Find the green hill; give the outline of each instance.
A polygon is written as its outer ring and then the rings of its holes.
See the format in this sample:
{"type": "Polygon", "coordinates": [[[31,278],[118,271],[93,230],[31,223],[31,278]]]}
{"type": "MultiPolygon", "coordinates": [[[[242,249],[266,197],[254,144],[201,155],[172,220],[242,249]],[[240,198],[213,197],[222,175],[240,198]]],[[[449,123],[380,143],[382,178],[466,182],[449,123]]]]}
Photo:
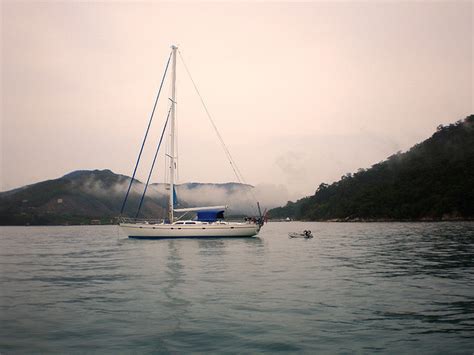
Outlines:
{"type": "Polygon", "coordinates": [[[353,174],[347,174],[333,184],[320,184],[313,196],[306,197],[295,202],[288,202],[286,206],[269,210],[269,216],[273,218],[284,218],[288,217],[305,220],[341,220],[348,221],[371,220],[450,220],[474,218],[474,114],[449,126],[439,126],[436,132],[428,139],[416,145],[404,153],[397,153],[366,170],[362,169],[353,174]]]}
{"type": "MultiPolygon", "coordinates": [[[[98,220],[102,223],[111,223],[119,213],[130,180],[128,176],[116,174],[109,170],[78,170],[59,178],[41,182],[13,190],[0,193],[0,225],[26,225],[89,224],[93,220],[98,220]]],[[[181,208],[190,205],[203,205],[226,204],[229,196],[233,194],[240,194],[251,186],[234,183],[218,184],[187,183],[176,186],[181,208]]],[[[139,218],[165,218],[168,200],[167,191],[164,184],[153,184],[149,186],[139,218]]],[[[145,185],[139,181],[135,181],[123,215],[134,217],[145,185]]]]}

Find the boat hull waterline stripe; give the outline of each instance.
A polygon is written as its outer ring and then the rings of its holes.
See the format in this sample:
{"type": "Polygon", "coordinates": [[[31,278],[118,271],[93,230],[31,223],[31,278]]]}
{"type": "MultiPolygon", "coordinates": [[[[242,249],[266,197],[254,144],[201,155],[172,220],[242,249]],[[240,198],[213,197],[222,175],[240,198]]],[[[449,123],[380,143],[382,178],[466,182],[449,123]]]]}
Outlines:
{"type": "Polygon", "coordinates": [[[170,238],[188,238],[192,237],[196,238],[217,237],[249,237],[257,235],[259,230],[258,225],[248,224],[238,224],[216,225],[159,225],[137,224],[124,224],[126,223],[120,225],[123,231],[129,236],[146,238],[147,237],[154,237],[161,238],[165,237],[170,238]]]}
{"type": "Polygon", "coordinates": [[[182,236],[178,237],[172,236],[168,237],[164,236],[165,237],[147,236],[128,236],[128,238],[133,239],[144,239],[150,240],[171,239],[178,239],[176,238],[183,239],[216,239],[227,238],[231,239],[248,238],[252,238],[256,236],[256,235],[247,236],[182,236]]]}

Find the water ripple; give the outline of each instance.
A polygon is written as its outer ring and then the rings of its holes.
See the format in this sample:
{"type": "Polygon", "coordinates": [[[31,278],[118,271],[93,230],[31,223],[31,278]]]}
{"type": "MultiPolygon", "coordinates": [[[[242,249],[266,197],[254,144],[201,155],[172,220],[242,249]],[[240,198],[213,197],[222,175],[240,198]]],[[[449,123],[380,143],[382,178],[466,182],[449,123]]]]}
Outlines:
{"type": "Polygon", "coordinates": [[[233,240],[191,240],[139,241],[117,236],[117,227],[0,227],[0,353],[134,352],[145,353],[219,352],[224,353],[294,352],[315,353],[410,353],[414,351],[425,353],[471,353],[474,348],[474,223],[269,223],[262,231],[260,238],[233,240]],[[294,240],[287,237],[289,231],[311,229],[316,237],[311,240],[294,240]]]}

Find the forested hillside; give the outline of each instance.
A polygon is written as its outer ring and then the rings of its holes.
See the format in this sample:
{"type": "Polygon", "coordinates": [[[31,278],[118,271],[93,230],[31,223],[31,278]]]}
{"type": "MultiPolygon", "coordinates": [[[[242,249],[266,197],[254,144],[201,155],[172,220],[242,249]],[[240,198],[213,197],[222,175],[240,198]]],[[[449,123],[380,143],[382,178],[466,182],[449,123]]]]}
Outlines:
{"type": "MultiPolygon", "coordinates": [[[[124,175],[116,174],[109,170],[78,170],[56,179],[41,182],[10,191],[0,193],[0,225],[26,225],[89,224],[92,220],[96,223],[111,223],[120,213],[121,206],[131,178],[124,175]]],[[[245,195],[252,186],[235,183],[213,184],[193,183],[177,184],[176,189],[180,207],[221,204],[226,204],[237,196],[245,195]]],[[[164,184],[150,184],[138,218],[165,218],[168,201],[168,192],[164,184]]],[[[124,213],[125,216],[135,217],[141,196],[145,185],[136,179],[133,185],[124,213]]],[[[239,213],[243,207],[237,204],[233,211],[239,213]]],[[[244,201],[237,201],[245,206],[244,201]]]]}
{"type": "Polygon", "coordinates": [[[361,168],[356,172],[347,174],[335,183],[329,184],[321,183],[313,196],[306,197],[296,202],[289,202],[286,206],[270,210],[269,215],[273,218],[290,218],[307,220],[450,220],[474,218],[474,114],[449,126],[439,126],[433,136],[403,153],[399,152],[366,170],[361,168]]]}

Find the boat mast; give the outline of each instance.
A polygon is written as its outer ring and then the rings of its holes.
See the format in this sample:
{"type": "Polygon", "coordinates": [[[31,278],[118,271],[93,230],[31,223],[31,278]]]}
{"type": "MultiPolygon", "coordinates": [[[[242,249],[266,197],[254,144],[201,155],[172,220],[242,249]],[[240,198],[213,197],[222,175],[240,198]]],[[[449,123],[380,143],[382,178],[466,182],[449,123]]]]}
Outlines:
{"type": "Polygon", "coordinates": [[[171,108],[170,143],[170,186],[169,205],[169,209],[168,216],[170,223],[173,223],[174,217],[174,190],[175,168],[175,136],[174,138],[175,130],[175,116],[176,94],[176,56],[178,47],[174,45],[171,46],[172,52],[172,75],[171,98],[172,104],[171,108]]]}

